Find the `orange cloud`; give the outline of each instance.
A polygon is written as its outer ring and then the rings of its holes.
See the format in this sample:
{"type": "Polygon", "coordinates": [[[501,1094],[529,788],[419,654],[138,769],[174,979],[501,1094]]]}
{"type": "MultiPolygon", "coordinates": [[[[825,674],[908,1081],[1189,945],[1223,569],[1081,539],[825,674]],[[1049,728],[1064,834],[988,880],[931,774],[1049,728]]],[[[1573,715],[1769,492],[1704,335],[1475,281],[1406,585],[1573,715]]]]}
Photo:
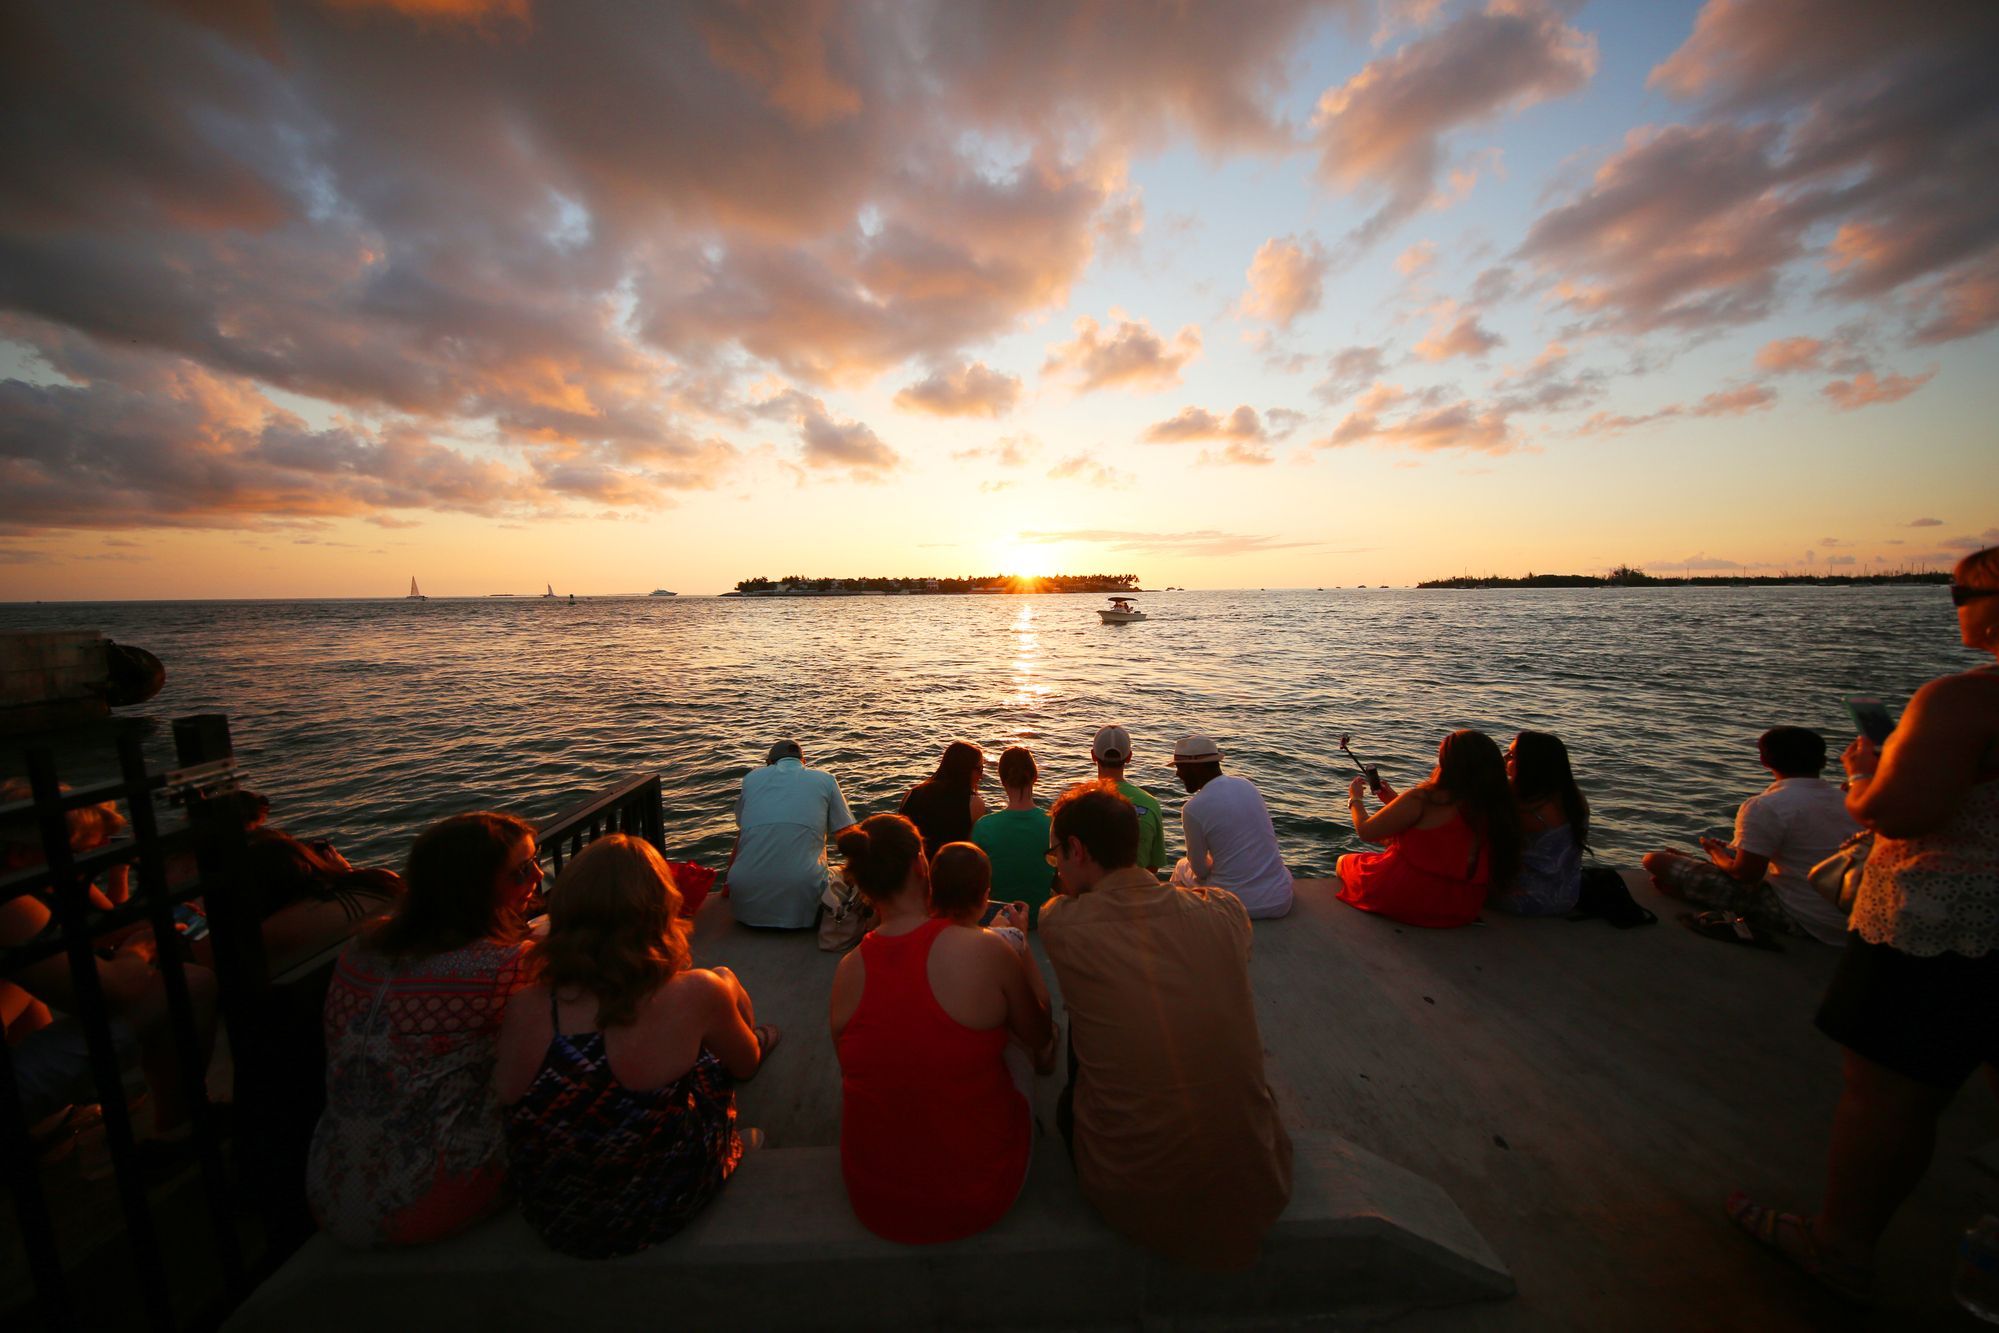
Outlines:
{"type": "Polygon", "coordinates": [[[1447,330],[1441,323],[1413,347],[1415,354],[1428,361],[1437,362],[1456,357],[1480,357],[1502,343],[1504,339],[1481,326],[1476,311],[1460,316],[1447,330]]]}
{"type": "Polygon", "coordinates": [[[1828,346],[1824,341],[1808,337],[1798,336],[1774,340],[1764,345],[1756,354],[1755,361],[1757,368],[1770,373],[1789,373],[1817,369],[1828,346]]]}
{"type": "Polygon", "coordinates": [[[948,417],[975,417],[998,418],[1009,412],[1018,403],[1022,385],[1019,377],[992,370],[981,361],[960,367],[940,369],[897,393],[893,402],[900,408],[948,417]]]}
{"type": "Polygon", "coordinates": [[[1246,404],[1238,407],[1225,419],[1203,409],[1194,407],[1184,409],[1172,419],[1149,426],[1140,436],[1147,443],[1175,443],[1208,439],[1243,441],[1260,441],[1266,438],[1266,432],[1257,412],[1246,404]]]}
{"type": "Polygon", "coordinates": [[[1247,288],[1240,304],[1243,314],[1287,329],[1300,316],[1319,308],[1323,297],[1323,283],[1330,261],[1322,246],[1314,239],[1301,243],[1293,236],[1267,239],[1257,251],[1247,272],[1247,288]]]}
{"type": "Polygon", "coordinates": [[[1074,378],[1084,392],[1113,387],[1151,393],[1178,384],[1185,366],[1201,352],[1201,331],[1194,325],[1183,326],[1168,343],[1142,320],[1134,321],[1113,310],[1116,325],[1108,338],[1100,336],[1101,326],[1087,315],[1076,320],[1076,339],[1051,347],[1042,373],[1074,378]]]}

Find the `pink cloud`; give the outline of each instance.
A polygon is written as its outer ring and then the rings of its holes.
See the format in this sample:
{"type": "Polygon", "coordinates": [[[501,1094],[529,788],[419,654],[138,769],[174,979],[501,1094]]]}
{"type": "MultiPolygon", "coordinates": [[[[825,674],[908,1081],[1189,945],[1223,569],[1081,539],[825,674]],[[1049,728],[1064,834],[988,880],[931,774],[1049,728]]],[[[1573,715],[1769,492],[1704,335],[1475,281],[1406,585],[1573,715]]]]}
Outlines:
{"type": "MultiPolygon", "coordinates": [[[[1481,357],[1503,342],[1502,338],[1483,327],[1476,312],[1467,312],[1445,327],[1442,321],[1413,348],[1415,354],[1425,360],[1437,362],[1457,357],[1481,357]]],[[[1447,322],[1451,316],[1447,312],[1443,319],[1447,322]]]]}
{"type": "Polygon", "coordinates": [[[960,367],[939,369],[926,378],[899,391],[893,400],[898,407],[945,417],[978,417],[995,418],[1006,415],[1017,403],[1022,389],[1019,377],[992,370],[981,361],[960,367]]]}
{"type": "Polygon", "coordinates": [[[1137,479],[1132,474],[1112,467],[1085,453],[1080,453],[1061,460],[1045,474],[1051,480],[1078,480],[1092,486],[1108,489],[1129,489],[1137,479]]]}
{"type": "Polygon", "coordinates": [[[1169,341],[1156,334],[1143,320],[1134,321],[1113,310],[1111,317],[1118,322],[1108,337],[1101,336],[1102,327],[1087,315],[1076,320],[1076,337],[1070,342],[1050,347],[1042,373],[1075,379],[1080,391],[1120,388],[1149,393],[1178,384],[1184,367],[1200,353],[1202,344],[1199,328],[1187,324],[1169,341]]]}
{"type": "Polygon", "coordinates": [[[1937,372],[1933,370],[1914,377],[1891,374],[1879,379],[1872,371],[1864,371],[1847,380],[1836,380],[1825,385],[1821,391],[1837,410],[1850,411],[1872,405],[1892,403],[1907,397],[1932,379],[1937,372]]]}
{"type": "Polygon", "coordinates": [[[1320,97],[1313,124],[1323,180],[1349,190],[1366,186],[1386,196],[1379,210],[1356,231],[1365,244],[1428,204],[1446,167],[1445,136],[1458,128],[1577,91],[1586,86],[1598,66],[1595,39],[1564,23],[1556,7],[1534,0],[1497,0],[1482,11],[1472,12],[1369,63],[1360,73],[1320,97]]]}
{"type": "Polygon", "coordinates": [[[1756,354],[1755,361],[1757,368],[1769,373],[1790,373],[1818,369],[1828,345],[1820,339],[1798,336],[1774,340],[1765,344],[1756,354]]]}
{"type": "Polygon", "coordinates": [[[1140,438],[1147,443],[1174,443],[1210,439],[1241,441],[1263,441],[1267,434],[1257,412],[1246,404],[1238,407],[1224,419],[1202,408],[1188,407],[1168,421],[1160,422],[1146,428],[1140,438]]]}
{"type": "Polygon", "coordinates": [[[1329,404],[1337,404],[1357,392],[1365,385],[1379,378],[1386,370],[1386,356],[1383,348],[1364,346],[1349,346],[1328,357],[1326,377],[1313,389],[1313,394],[1329,404]]]}
{"type": "Polygon", "coordinates": [[[1247,273],[1247,288],[1241,300],[1241,312],[1248,317],[1263,320],[1286,329],[1300,316],[1318,308],[1323,298],[1323,282],[1330,260],[1320,243],[1309,239],[1302,243],[1293,236],[1267,239],[1257,250],[1247,273]]]}

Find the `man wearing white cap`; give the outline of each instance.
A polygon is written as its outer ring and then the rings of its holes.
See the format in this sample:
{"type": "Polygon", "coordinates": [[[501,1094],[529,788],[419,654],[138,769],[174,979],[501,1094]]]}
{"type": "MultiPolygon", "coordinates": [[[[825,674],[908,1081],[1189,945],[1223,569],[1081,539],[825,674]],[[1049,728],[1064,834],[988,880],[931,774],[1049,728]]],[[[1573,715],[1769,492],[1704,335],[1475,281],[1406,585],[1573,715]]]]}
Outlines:
{"type": "Polygon", "coordinates": [[[1125,770],[1132,757],[1131,739],[1122,726],[1110,725],[1100,729],[1093,741],[1091,754],[1097,766],[1099,780],[1111,783],[1137,809],[1140,826],[1137,865],[1155,873],[1167,862],[1163,832],[1163,807],[1157,798],[1144,789],[1124,779],[1125,770]]]}
{"type": "Polygon", "coordinates": [[[1176,742],[1171,762],[1190,795],[1182,810],[1183,834],[1187,855],[1176,863],[1171,880],[1178,887],[1220,887],[1238,896],[1251,919],[1283,917],[1293,904],[1293,880],[1283,860],[1268,809],[1257,787],[1248,779],[1221,773],[1222,752],[1210,737],[1195,733],[1176,742]]]}
{"type": "Polygon", "coordinates": [[[798,742],[787,739],[772,744],[763,767],[746,773],[734,812],[740,830],[728,870],[728,892],[733,915],[740,924],[763,928],[800,929],[814,927],[821,896],[829,881],[825,842],[856,823],[833,774],[804,766],[798,742]]]}

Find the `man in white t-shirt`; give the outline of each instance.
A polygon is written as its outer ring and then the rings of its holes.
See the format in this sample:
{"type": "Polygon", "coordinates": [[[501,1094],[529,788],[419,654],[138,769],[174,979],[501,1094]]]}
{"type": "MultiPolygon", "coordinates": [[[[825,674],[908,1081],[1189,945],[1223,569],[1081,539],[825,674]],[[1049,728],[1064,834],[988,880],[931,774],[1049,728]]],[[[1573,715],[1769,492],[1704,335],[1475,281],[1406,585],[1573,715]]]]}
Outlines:
{"type": "Polygon", "coordinates": [[[1831,855],[1859,826],[1847,812],[1842,790],[1821,778],[1828,752],[1822,735],[1804,728],[1781,726],[1759,737],[1759,759],[1777,780],[1739,808],[1732,843],[1704,836],[1699,840],[1706,859],[1668,848],[1648,854],[1642,862],[1661,891],[1690,902],[1732,911],[1764,929],[1844,946],[1847,926],[1845,915],[1810,886],[1807,877],[1813,865],[1831,855]]]}
{"type": "Polygon", "coordinates": [[[1176,742],[1171,763],[1190,795],[1182,810],[1183,834],[1187,855],[1175,864],[1171,882],[1180,887],[1219,887],[1236,895],[1252,919],[1283,917],[1293,905],[1293,880],[1281,856],[1269,811],[1257,787],[1248,779],[1221,773],[1221,753],[1212,738],[1195,733],[1176,742]]]}
{"type": "Polygon", "coordinates": [[[747,773],[734,809],[739,832],[728,870],[728,894],[734,918],[743,925],[797,930],[814,926],[820,898],[829,881],[825,842],[856,823],[835,778],[829,772],[805,767],[797,742],[783,739],[770,747],[764,767],[747,773]]]}

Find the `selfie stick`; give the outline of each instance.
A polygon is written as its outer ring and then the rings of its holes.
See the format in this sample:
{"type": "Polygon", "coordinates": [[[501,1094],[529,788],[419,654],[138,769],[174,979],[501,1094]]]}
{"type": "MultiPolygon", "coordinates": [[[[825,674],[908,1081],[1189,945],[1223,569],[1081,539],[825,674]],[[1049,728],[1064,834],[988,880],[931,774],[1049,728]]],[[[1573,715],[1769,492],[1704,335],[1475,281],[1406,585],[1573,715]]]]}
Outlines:
{"type": "Polygon", "coordinates": [[[1349,759],[1368,781],[1370,787],[1378,797],[1381,791],[1381,784],[1377,767],[1362,763],[1350,748],[1350,734],[1342,734],[1339,739],[1339,748],[1349,759]]]}

